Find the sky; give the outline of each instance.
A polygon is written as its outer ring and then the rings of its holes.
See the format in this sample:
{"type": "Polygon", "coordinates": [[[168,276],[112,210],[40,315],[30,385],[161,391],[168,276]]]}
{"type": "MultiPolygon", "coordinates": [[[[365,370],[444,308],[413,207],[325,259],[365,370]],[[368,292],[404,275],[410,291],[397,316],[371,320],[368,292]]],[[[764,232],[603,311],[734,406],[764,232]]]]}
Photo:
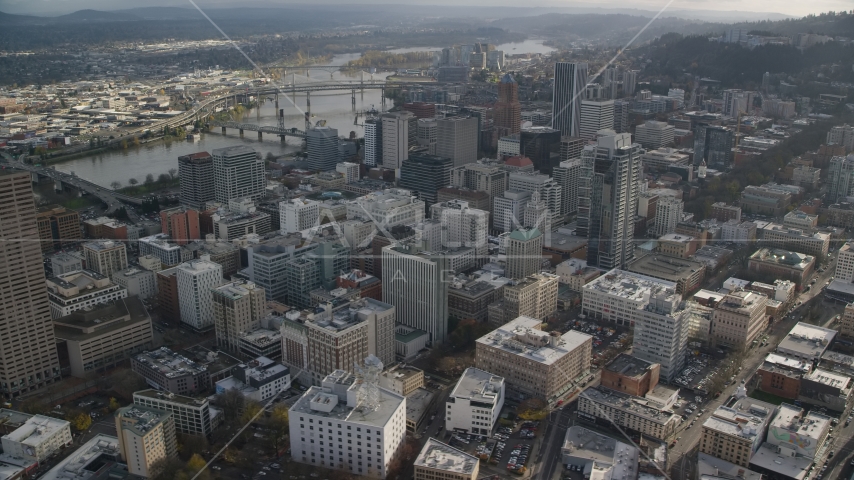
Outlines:
{"type": "MultiPolygon", "coordinates": [[[[728,11],[773,12],[794,16],[802,16],[808,14],[852,9],[852,0],[813,0],[809,1],[793,0],[675,0],[668,8],[672,10],[705,10],[728,11]]],[[[9,13],[41,15],[59,15],[83,9],[116,10],[146,6],[180,6],[185,2],[187,8],[193,8],[188,0],[146,0],[141,2],[137,0],[0,0],[0,10],[9,13]]],[[[244,6],[251,3],[260,6],[284,6],[295,3],[330,4],[401,4],[399,0],[358,0],[354,2],[348,2],[344,0],[316,0],[312,1],[276,0],[195,0],[201,8],[244,6]]],[[[667,4],[667,0],[633,0],[624,3],[612,0],[593,2],[570,2],[555,0],[535,0],[527,5],[549,7],[578,5],[617,8],[624,6],[631,8],[653,10],[657,11],[667,4]]],[[[519,0],[410,0],[411,4],[509,6],[520,6],[519,0]]]]}

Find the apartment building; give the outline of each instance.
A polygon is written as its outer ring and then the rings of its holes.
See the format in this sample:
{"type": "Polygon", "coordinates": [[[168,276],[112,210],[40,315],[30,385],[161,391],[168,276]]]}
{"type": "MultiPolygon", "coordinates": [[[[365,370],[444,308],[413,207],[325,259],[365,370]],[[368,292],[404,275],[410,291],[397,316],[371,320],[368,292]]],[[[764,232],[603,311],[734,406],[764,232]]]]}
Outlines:
{"type": "Polygon", "coordinates": [[[355,376],[342,370],[336,370],[323,379],[321,385],[310,387],[289,410],[291,453],[293,460],[301,463],[340,470],[371,478],[385,478],[391,463],[399,458],[406,433],[406,402],[404,397],[372,384],[364,385],[356,382],[355,376]],[[359,403],[361,389],[367,389],[370,398],[367,405],[359,403]],[[319,444],[319,435],[325,435],[324,445],[319,444]]]}
{"type": "MultiPolygon", "coordinates": [[[[196,435],[208,437],[216,426],[209,404],[209,400],[204,397],[194,397],[184,396],[152,389],[133,392],[133,405],[171,413],[177,432],[188,435],[196,435]]],[[[221,414],[217,414],[217,423],[222,421],[221,414]]]]}
{"type": "Polygon", "coordinates": [[[765,440],[769,425],[777,410],[775,405],[757,400],[749,397],[744,396],[740,398],[734,398],[717,408],[709,418],[702,425],[702,436],[699,447],[701,452],[743,467],[748,467],[752,456],[765,440]]]}
{"type": "Polygon", "coordinates": [[[135,354],[151,348],[153,344],[153,334],[150,316],[140,298],[136,296],[114,300],[72,313],[54,320],[54,331],[57,342],[57,347],[63,356],[67,356],[72,376],[83,378],[87,372],[113,367],[135,354]]]}
{"type": "Polygon", "coordinates": [[[768,324],[766,312],[767,296],[763,294],[741,290],[728,293],[715,307],[712,320],[711,342],[713,346],[725,346],[731,348],[745,350],[750,347],[752,343],[764,330],[768,324]]]}
{"type": "Polygon", "coordinates": [[[113,273],[126,269],[128,265],[125,243],[108,240],[100,241],[88,242],[83,244],[83,252],[85,264],[87,269],[98,273],[106,277],[111,277],[113,273]]]}
{"type": "Polygon", "coordinates": [[[178,451],[174,420],[171,413],[155,409],[133,405],[118,409],[115,414],[116,428],[119,440],[119,447],[122,460],[127,463],[129,473],[143,477],[153,477],[160,473],[157,469],[157,464],[168,458],[176,458],[178,451]]]}
{"type": "Polygon", "coordinates": [[[504,378],[476,368],[470,367],[465,370],[447,399],[445,409],[445,427],[450,432],[468,433],[482,435],[490,435],[503,407],[505,396],[504,378]]]}
{"type": "Polygon", "coordinates": [[[509,388],[553,403],[570,390],[573,381],[589,371],[592,351],[592,336],[571,330],[561,336],[548,334],[540,329],[541,321],[530,317],[520,317],[500,327],[476,341],[476,367],[504,378],[509,388]]]}
{"type": "Polygon", "coordinates": [[[176,276],[178,288],[178,296],[180,304],[181,322],[197,331],[209,330],[214,327],[213,296],[213,289],[223,282],[221,265],[211,262],[206,255],[198,259],[183,263],[177,267],[176,276]]]}
{"type": "Polygon", "coordinates": [[[240,351],[239,340],[241,336],[259,328],[261,320],[266,312],[266,300],[264,290],[251,282],[236,281],[212,288],[212,296],[215,333],[218,347],[237,355],[240,351]]]}
{"type": "Polygon", "coordinates": [[[41,241],[41,248],[43,253],[51,253],[58,249],[73,243],[79,242],[81,237],[81,226],[79,213],[73,210],[68,210],[58,205],[49,205],[51,206],[40,207],[35,217],[38,231],[38,236],[41,241]]]}
{"type": "Polygon", "coordinates": [[[280,222],[282,235],[306,230],[317,225],[319,221],[320,211],[320,203],[312,200],[300,198],[296,198],[288,201],[281,201],[279,209],[281,217],[280,222]]]}
{"type": "Polygon", "coordinates": [[[155,235],[139,238],[138,243],[139,252],[141,256],[151,256],[159,259],[164,268],[169,268],[192,259],[192,251],[183,248],[175,243],[165,234],[157,234],[155,235]]]}
{"type": "Polygon", "coordinates": [[[153,297],[157,294],[157,285],[155,272],[136,267],[133,267],[112,273],[112,279],[114,283],[126,289],[129,296],[136,296],[143,300],[153,297]]]}

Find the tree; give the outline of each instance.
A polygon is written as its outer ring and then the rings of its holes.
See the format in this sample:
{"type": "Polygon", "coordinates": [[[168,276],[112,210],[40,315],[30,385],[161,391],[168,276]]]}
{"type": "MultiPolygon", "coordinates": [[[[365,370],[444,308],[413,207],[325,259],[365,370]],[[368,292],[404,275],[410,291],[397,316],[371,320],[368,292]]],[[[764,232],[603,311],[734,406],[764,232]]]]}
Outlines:
{"type": "Polygon", "coordinates": [[[289,418],[288,407],[283,404],[277,404],[273,408],[268,424],[271,430],[271,440],[275,451],[278,452],[282,446],[282,442],[288,433],[289,431],[289,418]]]}
{"type": "Polygon", "coordinates": [[[120,187],[121,189],[121,183],[117,181],[114,181],[110,183],[110,185],[113,190],[118,190],[120,187]]]}
{"type": "Polygon", "coordinates": [[[157,182],[162,183],[167,183],[171,181],[171,177],[167,174],[160,174],[158,177],[157,182]]]}
{"type": "Polygon", "coordinates": [[[236,422],[239,418],[245,402],[245,397],[236,389],[230,389],[216,395],[212,403],[223,410],[224,420],[230,423],[236,422]]]}
{"type": "Polygon", "coordinates": [[[192,457],[201,454],[210,448],[207,439],[203,436],[195,435],[179,434],[178,442],[180,446],[179,450],[183,458],[188,458],[192,461],[192,457]]]}
{"type": "Polygon", "coordinates": [[[262,405],[258,402],[254,400],[245,400],[243,411],[241,417],[241,422],[245,424],[251,422],[255,417],[262,409],[262,405]]]}
{"type": "Polygon", "coordinates": [[[120,406],[116,398],[114,397],[110,397],[108,407],[109,411],[112,412],[118,409],[120,406]]]}
{"type": "Polygon", "coordinates": [[[193,454],[191,458],[187,461],[187,468],[193,473],[197,472],[204,468],[207,462],[201,456],[197,454],[193,454]]]}
{"type": "Polygon", "coordinates": [[[185,466],[178,458],[172,457],[164,457],[151,465],[151,475],[148,477],[152,480],[173,480],[177,477],[177,473],[185,466]]]}
{"type": "Polygon", "coordinates": [[[154,182],[154,178],[153,174],[150,173],[146,175],[144,183],[147,185],[151,184],[154,182]]]}
{"type": "Polygon", "coordinates": [[[177,169],[173,168],[171,168],[168,170],[168,174],[171,179],[173,179],[175,178],[177,173],[177,169]]]}
{"type": "Polygon", "coordinates": [[[517,408],[517,413],[519,417],[525,420],[542,420],[548,413],[546,401],[536,398],[529,398],[520,403],[517,408]]]}
{"type": "Polygon", "coordinates": [[[134,178],[130,178],[128,181],[128,183],[132,186],[134,186],[138,184],[140,182],[134,178]]]}
{"type": "Polygon", "coordinates": [[[82,412],[72,417],[65,419],[70,422],[72,427],[79,432],[84,431],[90,428],[92,424],[92,418],[87,414],[82,412]]]}

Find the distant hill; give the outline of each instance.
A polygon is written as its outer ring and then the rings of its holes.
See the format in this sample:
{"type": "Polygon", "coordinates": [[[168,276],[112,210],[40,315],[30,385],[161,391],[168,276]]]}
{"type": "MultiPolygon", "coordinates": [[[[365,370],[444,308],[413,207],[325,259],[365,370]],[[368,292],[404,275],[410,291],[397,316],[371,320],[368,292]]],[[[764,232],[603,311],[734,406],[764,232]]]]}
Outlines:
{"type": "Polygon", "coordinates": [[[21,25],[41,23],[45,23],[45,17],[40,17],[25,15],[21,15],[11,14],[0,11],[0,25],[21,25]]]}
{"type": "Polygon", "coordinates": [[[88,22],[102,22],[125,21],[136,21],[141,19],[137,16],[123,11],[103,11],[87,9],[77,11],[69,14],[51,18],[52,22],[59,23],[88,22]]]}

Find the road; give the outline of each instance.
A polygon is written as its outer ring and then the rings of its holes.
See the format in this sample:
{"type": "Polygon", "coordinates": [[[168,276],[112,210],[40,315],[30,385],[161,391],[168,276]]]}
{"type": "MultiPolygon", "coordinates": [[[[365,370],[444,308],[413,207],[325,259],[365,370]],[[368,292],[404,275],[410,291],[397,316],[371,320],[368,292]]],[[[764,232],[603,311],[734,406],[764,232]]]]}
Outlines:
{"type": "MultiPolygon", "coordinates": [[[[691,462],[696,463],[694,452],[702,435],[702,423],[711,416],[715,409],[725,402],[735,391],[740,382],[753,374],[767,355],[775,349],[777,345],[798,321],[797,318],[804,315],[810,301],[822,302],[821,298],[816,299],[825,283],[835,272],[835,255],[828,264],[824,272],[818,274],[814,287],[808,292],[801,293],[796,301],[802,302],[791,314],[775,322],[767,332],[769,338],[767,347],[758,347],[752,350],[750,356],[744,361],[744,367],[740,373],[736,375],[736,382],[725,388],[719,398],[710,400],[704,407],[706,413],[693,417],[696,421],[694,427],[688,427],[691,422],[684,422],[677,431],[675,435],[678,440],[674,448],[669,449],[669,458],[668,465],[674,465],[672,479],[688,479],[691,472],[691,462]]],[[[835,311],[828,313],[829,317],[821,321],[825,325],[829,324],[835,314],[835,311]]]]}
{"type": "MultiPolygon", "coordinates": [[[[53,169],[34,166],[23,162],[23,156],[18,160],[5,153],[0,153],[5,161],[10,167],[44,175],[85,192],[97,198],[107,206],[105,213],[110,214],[123,207],[125,202],[137,205],[141,205],[141,199],[113,192],[106,188],[72,175],[57,171],[53,169]]],[[[132,223],[138,223],[141,219],[137,213],[131,208],[125,208],[129,218],[132,223]]]]}

